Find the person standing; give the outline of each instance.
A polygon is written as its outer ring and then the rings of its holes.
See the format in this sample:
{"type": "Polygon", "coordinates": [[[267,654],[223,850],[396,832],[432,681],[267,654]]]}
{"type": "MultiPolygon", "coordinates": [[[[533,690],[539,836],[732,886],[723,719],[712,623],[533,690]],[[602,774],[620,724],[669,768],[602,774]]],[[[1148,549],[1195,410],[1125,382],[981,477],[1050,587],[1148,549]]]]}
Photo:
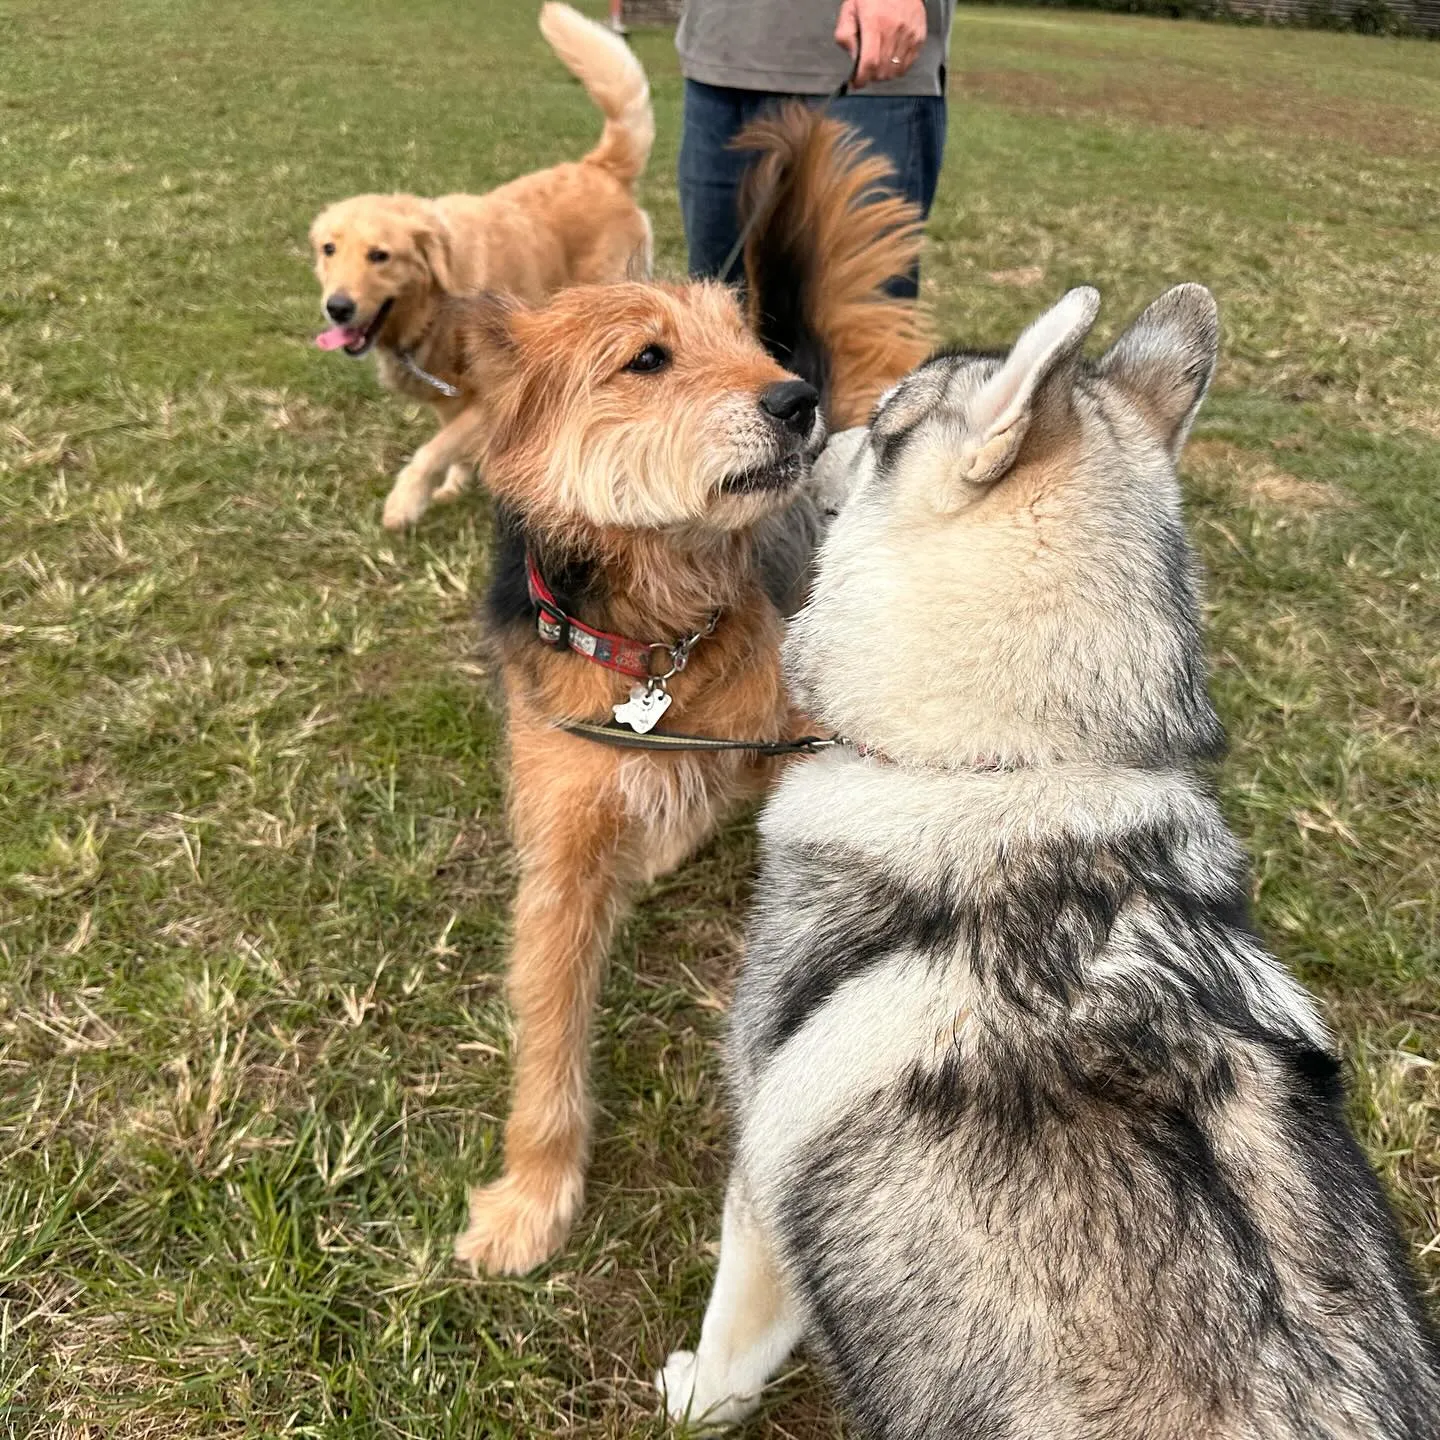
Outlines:
{"type": "MultiPolygon", "coordinates": [[[[685,88],[678,180],[691,275],[731,279],[719,274],[738,239],[738,189],[750,157],[729,148],[730,142],[749,122],[781,100],[794,97],[816,102],[835,92],[854,68],[848,93],[831,101],[830,110],[895,167],[895,188],[928,216],[942,162],[946,131],[946,60],[955,0],[686,0],[676,39],[685,88]]],[[[918,290],[918,274],[892,281],[892,293],[913,296],[918,290]]]]}

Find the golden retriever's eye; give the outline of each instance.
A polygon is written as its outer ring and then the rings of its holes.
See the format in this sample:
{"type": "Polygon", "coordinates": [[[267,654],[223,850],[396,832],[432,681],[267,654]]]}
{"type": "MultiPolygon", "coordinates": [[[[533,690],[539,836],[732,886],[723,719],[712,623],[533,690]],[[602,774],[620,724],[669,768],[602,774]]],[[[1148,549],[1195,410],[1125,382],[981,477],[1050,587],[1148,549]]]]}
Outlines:
{"type": "Polygon", "coordinates": [[[372,263],[383,263],[389,259],[390,255],[388,251],[378,248],[371,248],[367,255],[367,260],[372,263]]]}
{"type": "Polygon", "coordinates": [[[643,348],[623,367],[625,371],[644,374],[657,372],[665,367],[671,360],[670,353],[663,347],[657,344],[651,344],[643,348]]]}
{"type": "Polygon", "coordinates": [[[332,242],[325,242],[322,246],[322,253],[326,256],[333,256],[337,246],[332,242]]]}

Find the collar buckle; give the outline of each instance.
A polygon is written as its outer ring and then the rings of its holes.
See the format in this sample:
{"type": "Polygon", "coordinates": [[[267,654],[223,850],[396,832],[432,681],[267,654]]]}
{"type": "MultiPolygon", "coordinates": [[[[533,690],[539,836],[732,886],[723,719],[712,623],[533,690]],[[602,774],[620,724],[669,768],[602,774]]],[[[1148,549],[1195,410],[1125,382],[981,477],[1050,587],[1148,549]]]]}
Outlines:
{"type": "Polygon", "coordinates": [[[570,626],[569,617],[560,612],[553,611],[542,604],[537,608],[537,634],[542,643],[553,649],[565,650],[570,648],[570,626]]]}
{"type": "Polygon", "coordinates": [[[711,614],[705,628],[671,645],[660,642],[651,643],[647,648],[651,657],[650,662],[652,672],[649,678],[652,684],[664,688],[666,682],[686,668],[691,652],[700,641],[714,632],[720,617],[720,612],[716,611],[711,614]],[[669,662],[669,668],[660,673],[653,673],[654,655],[658,651],[665,655],[669,662]]]}

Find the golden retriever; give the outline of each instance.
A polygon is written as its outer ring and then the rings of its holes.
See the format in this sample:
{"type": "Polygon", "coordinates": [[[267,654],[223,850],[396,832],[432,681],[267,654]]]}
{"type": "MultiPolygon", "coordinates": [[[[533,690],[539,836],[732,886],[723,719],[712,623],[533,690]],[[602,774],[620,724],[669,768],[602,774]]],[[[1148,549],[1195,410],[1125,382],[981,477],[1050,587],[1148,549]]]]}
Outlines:
{"type": "Polygon", "coordinates": [[[405,465],[385,503],[383,521],[390,530],[414,524],[435,499],[451,499],[469,480],[469,467],[461,462],[461,442],[476,450],[485,415],[483,376],[463,369],[443,303],[447,297],[489,291],[538,303],[567,285],[610,282],[649,272],[652,229],[633,192],[653,144],[654,124],[645,72],[621,39],[563,3],[547,3],[540,14],[540,31],[606,117],[601,140],[585,158],[522,177],[481,196],[458,194],[429,199],[407,194],[354,196],[326,207],[309,232],[326,316],[333,324],[316,339],[319,347],[358,357],[374,351],[383,386],[433,405],[442,431],[405,465]],[[463,413],[471,423],[447,434],[446,427],[463,413]]]}
{"type": "Polygon", "coordinates": [[[500,1179],[471,1191],[469,1226],[455,1244],[459,1258],[496,1272],[525,1272],[558,1250],[582,1201],[589,1128],[589,1023],[611,934],[635,889],[679,864],[740,800],[763,792],[779,762],[744,750],[668,753],[596,743],[557,727],[572,721],[603,721],[657,690],[668,708],[657,732],[773,742],[799,734],[780,670],[781,610],[803,582],[816,521],[805,494],[809,463],[831,423],[861,424],[880,393],[912,368],[929,349],[913,304],[885,296],[884,281],[911,268],[920,233],[914,207],[870,193],[890,167],[863,153],[838,124],[799,107],[751,131],[765,203],[747,255],[751,314],[720,284],[624,284],[566,289],[540,309],[483,297],[460,306],[458,332],[493,400],[484,478],[498,509],[488,627],[507,704],[512,825],[521,865],[508,984],[516,1025],[515,1088],[500,1179]]]}

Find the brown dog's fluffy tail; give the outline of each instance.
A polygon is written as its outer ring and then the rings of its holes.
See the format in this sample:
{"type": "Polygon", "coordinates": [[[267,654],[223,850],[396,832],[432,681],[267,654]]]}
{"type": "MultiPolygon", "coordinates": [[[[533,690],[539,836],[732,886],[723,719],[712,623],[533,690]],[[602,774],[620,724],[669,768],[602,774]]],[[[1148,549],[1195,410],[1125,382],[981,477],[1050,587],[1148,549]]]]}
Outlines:
{"type": "Polygon", "coordinates": [[[914,300],[890,297],[882,288],[890,278],[908,273],[918,260],[923,226],[916,206],[882,190],[893,169],[841,123],[797,102],[745,129],[735,145],[758,154],[742,188],[741,223],[755,217],[744,249],[751,320],[757,334],[780,362],[818,387],[831,432],[864,423],[881,393],[924,359],[933,344],[914,300]]]}
{"type": "Polygon", "coordinates": [[[622,38],[557,0],[542,5],[539,21],[541,33],[567,68],[577,77],[607,120],[599,143],[583,160],[606,169],[629,188],[644,170],[654,141],[655,129],[648,82],[643,69],[622,38]]]}

